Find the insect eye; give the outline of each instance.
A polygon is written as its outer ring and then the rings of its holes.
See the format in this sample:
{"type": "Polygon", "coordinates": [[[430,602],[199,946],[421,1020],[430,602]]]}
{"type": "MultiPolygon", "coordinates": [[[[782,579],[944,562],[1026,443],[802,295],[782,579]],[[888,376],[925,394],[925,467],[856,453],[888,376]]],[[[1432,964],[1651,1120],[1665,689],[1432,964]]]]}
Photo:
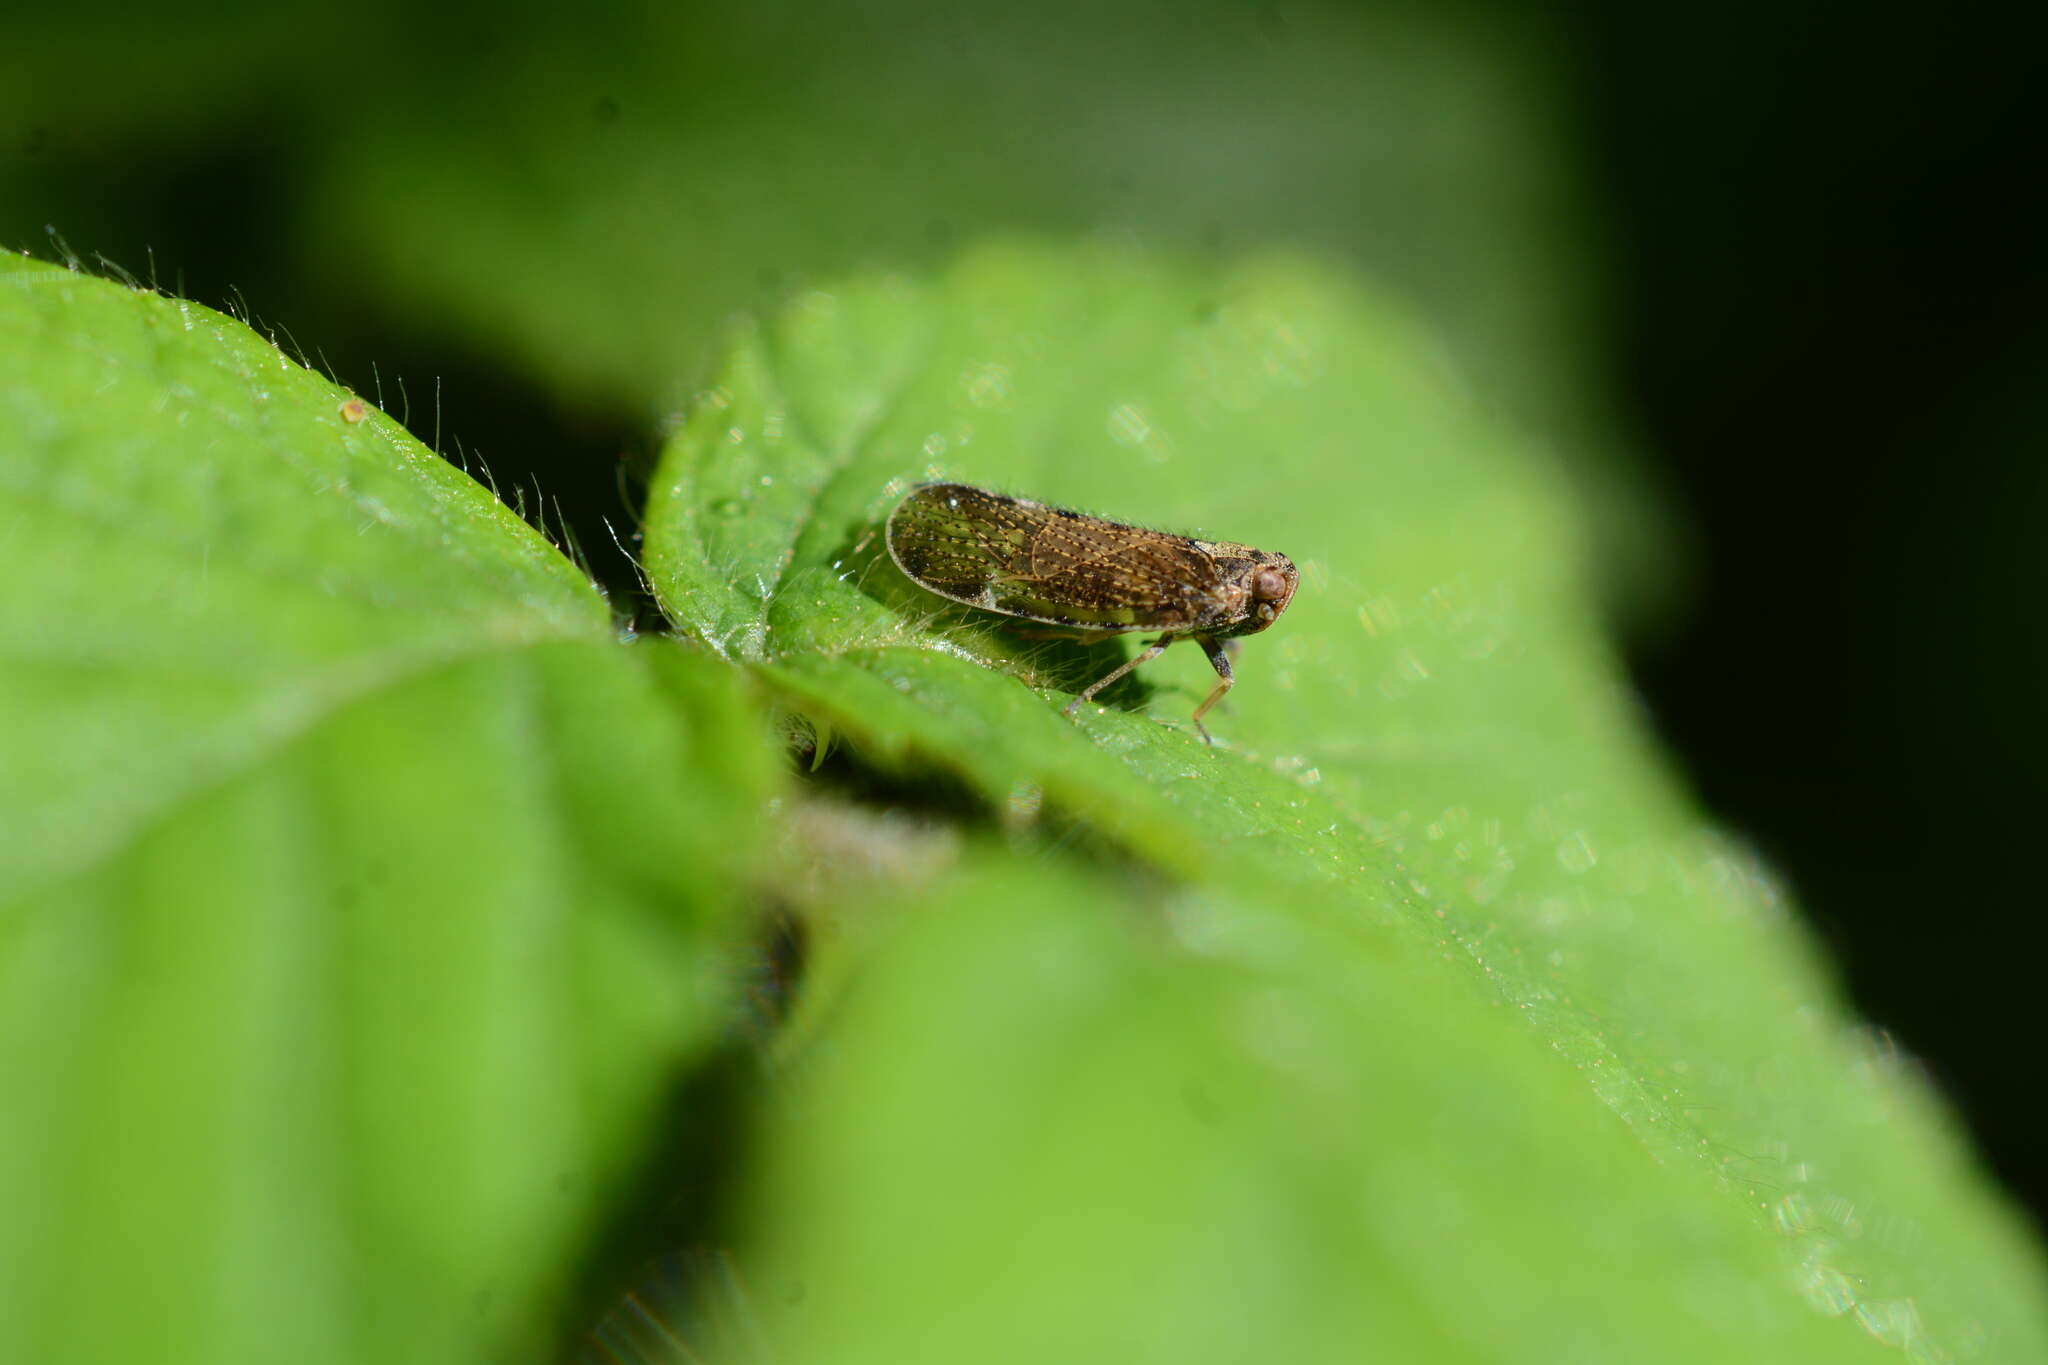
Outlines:
{"type": "Polygon", "coordinates": [[[1254,598],[1263,601],[1276,601],[1286,594],[1286,584],[1284,576],[1275,569],[1262,569],[1254,577],[1252,588],[1254,598]]]}

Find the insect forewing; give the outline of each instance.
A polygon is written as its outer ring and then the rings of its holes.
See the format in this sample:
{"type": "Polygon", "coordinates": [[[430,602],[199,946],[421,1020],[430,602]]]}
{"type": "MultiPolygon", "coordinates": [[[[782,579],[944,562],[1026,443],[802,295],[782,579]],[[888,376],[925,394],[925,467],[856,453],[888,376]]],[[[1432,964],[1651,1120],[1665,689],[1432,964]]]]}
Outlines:
{"type": "Polygon", "coordinates": [[[1192,541],[958,484],[928,484],[912,490],[892,513],[888,526],[889,551],[908,577],[929,590],[970,605],[1036,621],[1107,632],[1173,628],[1191,623],[1191,602],[1216,583],[1215,563],[1192,541]]]}

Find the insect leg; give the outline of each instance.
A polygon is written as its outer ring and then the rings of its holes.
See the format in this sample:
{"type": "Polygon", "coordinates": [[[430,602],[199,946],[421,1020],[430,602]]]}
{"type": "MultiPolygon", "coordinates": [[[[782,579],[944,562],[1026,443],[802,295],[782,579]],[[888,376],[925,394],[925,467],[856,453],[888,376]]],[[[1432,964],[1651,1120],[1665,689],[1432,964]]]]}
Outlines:
{"type": "Polygon", "coordinates": [[[1202,717],[1234,686],[1234,674],[1230,660],[1230,647],[1235,641],[1221,643],[1210,637],[1196,637],[1219,677],[1219,682],[1193,713],[1193,724],[1206,743],[1214,743],[1202,722],[1202,717]]]}
{"type": "Polygon", "coordinates": [[[1104,677],[1092,684],[1070,702],[1064,709],[1065,715],[1072,716],[1081,705],[1137,667],[1159,656],[1177,637],[1169,635],[1160,638],[1104,677]]]}

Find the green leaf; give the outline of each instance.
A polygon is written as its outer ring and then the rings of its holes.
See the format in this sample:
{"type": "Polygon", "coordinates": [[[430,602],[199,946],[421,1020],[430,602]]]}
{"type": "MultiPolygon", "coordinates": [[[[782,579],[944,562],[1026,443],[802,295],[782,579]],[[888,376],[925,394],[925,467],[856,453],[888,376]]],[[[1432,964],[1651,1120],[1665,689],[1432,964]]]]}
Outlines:
{"type": "Polygon", "coordinates": [[[1700,1197],[1689,1170],[1655,1162],[1538,1039],[1452,981],[1378,945],[1341,918],[1259,909],[1192,888],[1173,889],[1138,913],[1110,883],[987,853],[889,918],[830,1022],[831,1043],[801,1064],[787,1119],[772,1127],[750,1214],[758,1239],[746,1260],[748,1303],[780,1360],[836,1362],[1114,1360],[1691,1361],[1892,1359],[1770,1284],[1778,1262],[1736,1206],[1700,1197]]]}
{"type": "MultiPolygon", "coordinates": [[[[1269,990],[1373,991],[1395,1006],[1291,1025],[1369,1096],[1381,1075],[1363,1054],[1402,1018],[1403,1079],[1385,1105],[1343,1101],[1345,1133],[1312,1158],[1364,1190],[1425,1131],[1443,1188],[1470,1192],[1431,1250],[1439,1279],[1459,1263],[1494,1268],[1431,1295],[1523,1293],[1583,1261],[1618,1273],[1613,1337],[1573,1338],[1585,1302],[1530,1296],[1531,1330],[1567,1358],[1666,1359],[1700,1307],[1698,1245],[1733,1278],[1714,1290],[1751,1357],[1833,1315],[1804,1359],[1861,1358],[1873,1337],[1923,1359],[2026,1359],[2048,1345],[2036,1252],[1979,1176],[1909,1065],[1846,1015],[1769,877],[1698,818],[1634,718],[1580,569],[1582,532],[1556,472],[1473,414],[1425,336],[1342,275],[1303,259],[1265,257],[1221,273],[1121,249],[1017,246],[977,250],[935,281],[870,275],[816,290],[770,325],[745,331],[667,451],[648,510],[648,569],[675,622],[748,667],[872,762],[949,768],[1018,829],[1044,804],[1256,926],[1166,957],[1104,990],[1161,991],[1192,1014],[1218,971],[1270,973],[1269,990]],[[1208,665],[1181,645],[1072,725],[1058,708],[1120,654],[1055,652],[915,590],[877,548],[878,523],[909,482],[936,474],[1292,555],[1305,575],[1289,614],[1246,644],[1213,750],[1186,728],[1208,665]],[[1384,959],[1357,983],[1325,982],[1320,949],[1259,960],[1261,933],[1348,936],[1384,959]],[[1543,1098],[1497,1110],[1479,1100],[1504,1080],[1543,1098]],[[1501,1179],[1502,1146],[1531,1154],[1528,1180],[1501,1179]],[[1604,1122],[1631,1136],[1575,1164],[1604,1122]]],[[[848,1068],[850,1092],[887,1095],[864,1114],[820,1100],[841,1122],[804,1120],[762,1199],[795,1241],[848,1146],[884,1162],[788,1254],[837,1306],[799,1334],[833,1357],[956,1358],[971,1332],[998,1332],[999,1282],[1028,1289],[1099,1232],[1098,1269],[1145,1264],[1151,1245],[1054,1181],[1032,1186],[1048,1208],[986,1192],[1012,1151],[978,1127],[950,1161],[861,1145],[958,1102],[1068,1113],[1098,1188],[1206,1159],[1161,1137],[1166,1099],[1132,1100],[1098,1128],[1050,1077],[1101,1074],[1137,1087],[1181,1034],[1167,1023],[1110,1057],[1125,1015],[1067,1033],[1040,1059],[994,1057],[993,1093],[969,1100],[954,1062],[925,1071],[911,1040],[966,1027],[971,1002],[1025,1035],[1060,1004],[1027,979],[1004,926],[971,965],[959,944],[887,969],[894,1020],[848,1068]],[[915,1273],[834,1239],[840,1219],[886,1225],[903,1181],[981,1208],[983,1295],[952,1325],[863,1335],[926,1296],[915,1273]],[[894,1079],[887,1048],[912,1049],[894,1079]]],[[[1345,1281],[1379,1300],[1405,1298],[1378,1251],[1345,1281]]],[[[1168,1273],[1155,1288],[1201,1319],[1215,1284],[1168,1273]]],[[[1365,1318],[1324,1321],[1331,1343],[1404,1345],[1365,1318]]],[[[1314,1239],[1273,1249],[1288,1264],[1336,1254],[1314,1239]]],[[[1069,893],[1018,887],[1013,898],[1051,906],[1069,893]]],[[[1256,1100],[1292,1113],[1310,1101],[1290,1091],[1256,1100]]],[[[1465,1346],[1478,1359],[1507,1352],[1483,1333],[1465,1346]]],[[[1273,1196],[1301,1199],[1277,1158],[1273,1196]]],[[[1222,1043],[1187,1042],[1196,1070],[1222,1043]]]]}
{"type": "Polygon", "coordinates": [[[0,1357],[15,1361],[494,1360],[552,1330],[569,1262],[638,1146],[662,1087],[720,1025],[719,969],[735,905],[733,868],[764,790],[760,751],[726,669],[619,645],[605,604],[548,544],[469,478],[235,322],[198,307],[0,255],[0,531],[10,551],[0,615],[0,1296],[0,1357]]]}

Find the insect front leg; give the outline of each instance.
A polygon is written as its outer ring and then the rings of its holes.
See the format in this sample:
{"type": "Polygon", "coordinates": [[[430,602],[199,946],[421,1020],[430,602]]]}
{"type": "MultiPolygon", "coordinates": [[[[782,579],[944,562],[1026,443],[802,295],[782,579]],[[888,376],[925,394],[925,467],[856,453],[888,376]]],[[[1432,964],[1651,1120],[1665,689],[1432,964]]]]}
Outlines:
{"type": "Polygon", "coordinates": [[[1111,672],[1088,687],[1071,701],[1064,709],[1064,714],[1071,716],[1086,702],[1137,667],[1157,657],[1178,637],[1166,634],[1111,672]]]}
{"type": "Polygon", "coordinates": [[[1237,641],[1220,642],[1210,637],[1196,637],[1219,677],[1219,681],[1193,714],[1193,724],[1205,743],[1214,743],[1202,722],[1202,717],[1234,686],[1234,674],[1230,659],[1231,648],[1237,641]]]}

